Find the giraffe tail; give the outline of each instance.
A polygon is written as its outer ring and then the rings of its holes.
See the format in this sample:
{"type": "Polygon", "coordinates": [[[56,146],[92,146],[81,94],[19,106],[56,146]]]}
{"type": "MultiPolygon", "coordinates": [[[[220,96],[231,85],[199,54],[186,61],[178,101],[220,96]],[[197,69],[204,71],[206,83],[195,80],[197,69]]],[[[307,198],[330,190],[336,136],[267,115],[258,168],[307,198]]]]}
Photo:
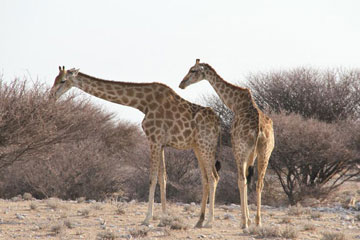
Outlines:
{"type": "Polygon", "coordinates": [[[254,174],[254,166],[249,166],[247,172],[247,185],[250,186],[252,182],[251,182],[253,178],[252,178],[254,174]]]}
{"type": "Polygon", "coordinates": [[[217,171],[218,173],[221,168],[221,162],[217,160],[215,164],[216,171],[217,171]]]}

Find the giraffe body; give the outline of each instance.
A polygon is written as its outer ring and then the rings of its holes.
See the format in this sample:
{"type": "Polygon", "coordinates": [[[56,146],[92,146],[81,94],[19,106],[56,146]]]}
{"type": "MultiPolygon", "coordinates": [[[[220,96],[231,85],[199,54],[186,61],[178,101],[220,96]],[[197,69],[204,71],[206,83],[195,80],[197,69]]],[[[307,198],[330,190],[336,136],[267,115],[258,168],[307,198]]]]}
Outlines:
{"type": "Polygon", "coordinates": [[[272,120],[261,111],[254,102],[249,89],[239,87],[231,84],[222,79],[210,65],[201,62],[197,59],[196,64],[190,68],[189,72],[184,78],[179,87],[183,89],[190,85],[205,79],[208,80],[223,102],[234,114],[234,118],[232,124],[231,135],[232,147],[238,170],[238,185],[240,193],[240,197],[242,216],[242,227],[247,228],[250,222],[249,213],[247,202],[247,177],[254,164],[256,157],[258,161],[258,180],[256,189],[257,193],[257,205],[256,224],[261,226],[261,193],[264,183],[263,183],[269,159],[274,147],[274,136],[272,120]]]}
{"type": "Polygon", "coordinates": [[[153,208],[155,188],[158,180],[160,185],[162,209],[164,214],[166,211],[166,170],[164,158],[164,147],[169,146],[179,149],[193,149],[198,160],[202,176],[203,192],[200,218],[196,226],[201,227],[204,220],[206,204],[208,197],[210,202],[209,209],[209,219],[205,226],[211,227],[214,216],[214,205],[216,188],[219,178],[215,165],[215,154],[219,132],[219,119],[212,109],[200,106],[189,102],[183,99],[167,86],[160,83],[134,83],[107,81],[88,76],[73,69],[67,70],[60,68],[60,73],[56,78],[52,91],[56,99],[72,87],[77,87],[90,94],[112,102],[136,108],[145,114],[142,124],[143,129],[150,145],[151,160],[150,165],[150,183],[148,211],[143,224],[148,225],[153,215],[153,208]]]}

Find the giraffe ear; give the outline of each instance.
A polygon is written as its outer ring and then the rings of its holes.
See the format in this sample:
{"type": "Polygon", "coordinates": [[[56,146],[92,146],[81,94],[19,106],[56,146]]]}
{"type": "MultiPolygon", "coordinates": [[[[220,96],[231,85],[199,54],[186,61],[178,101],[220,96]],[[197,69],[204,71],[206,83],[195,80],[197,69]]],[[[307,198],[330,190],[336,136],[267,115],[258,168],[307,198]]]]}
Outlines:
{"type": "Polygon", "coordinates": [[[196,65],[200,63],[200,59],[196,59],[196,65]]]}
{"type": "Polygon", "coordinates": [[[59,68],[60,73],[62,70],[60,65],[59,68]]]}

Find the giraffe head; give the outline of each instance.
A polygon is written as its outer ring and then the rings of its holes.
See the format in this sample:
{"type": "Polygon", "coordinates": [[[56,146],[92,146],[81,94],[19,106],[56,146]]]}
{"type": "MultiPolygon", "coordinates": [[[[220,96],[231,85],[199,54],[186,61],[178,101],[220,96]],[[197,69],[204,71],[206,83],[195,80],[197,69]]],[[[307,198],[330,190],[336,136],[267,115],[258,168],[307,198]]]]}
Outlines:
{"type": "Polygon", "coordinates": [[[181,83],[180,82],[179,88],[184,89],[188,86],[190,85],[198,82],[205,79],[206,74],[205,76],[206,68],[207,66],[201,63],[200,64],[200,59],[196,59],[196,61],[195,65],[191,67],[188,73],[184,78],[181,83]]]}
{"type": "Polygon", "coordinates": [[[74,68],[67,70],[66,71],[64,66],[61,68],[59,65],[59,73],[57,77],[55,79],[53,86],[51,90],[51,95],[56,99],[57,99],[71,88],[73,85],[74,80],[73,80],[77,75],[79,71],[79,69],[74,69],[74,68]]]}

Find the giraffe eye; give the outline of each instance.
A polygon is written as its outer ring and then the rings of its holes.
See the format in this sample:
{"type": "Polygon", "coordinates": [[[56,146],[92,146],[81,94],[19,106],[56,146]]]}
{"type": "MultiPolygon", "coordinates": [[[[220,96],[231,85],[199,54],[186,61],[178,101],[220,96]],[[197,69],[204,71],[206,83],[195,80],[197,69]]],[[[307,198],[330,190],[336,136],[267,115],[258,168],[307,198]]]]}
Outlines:
{"type": "Polygon", "coordinates": [[[198,72],[195,70],[190,70],[191,74],[192,73],[198,72]]]}

